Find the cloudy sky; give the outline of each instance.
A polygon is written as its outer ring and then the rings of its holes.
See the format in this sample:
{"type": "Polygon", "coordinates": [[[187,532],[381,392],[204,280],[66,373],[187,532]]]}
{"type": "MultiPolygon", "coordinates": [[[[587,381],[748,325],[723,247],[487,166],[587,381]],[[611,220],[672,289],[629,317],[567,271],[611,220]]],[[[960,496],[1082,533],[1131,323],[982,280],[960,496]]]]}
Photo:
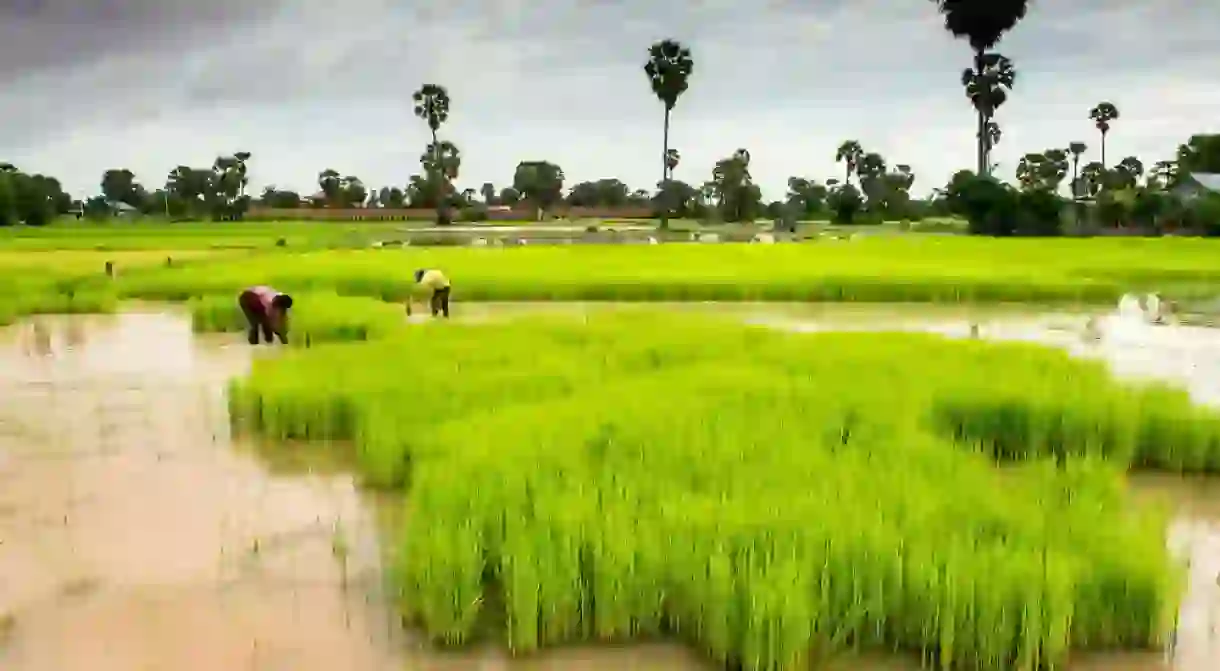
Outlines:
{"type": "MultiPolygon", "coordinates": [[[[895,163],[912,164],[920,193],[944,183],[955,169],[973,166],[973,118],[957,78],[969,59],[968,47],[946,35],[929,0],[762,0],[758,2],[609,0],[453,0],[441,4],[400,0],[5,0],[0,6],[0,160],[56,176],[76,195],[93,195],[105,168],[128,167],[151,188],[176,164],[209,165],[216,154],[251,151],[252,184],[313,191],[318,171],[328,167],[361,177],[371,187],[405,184],[427,139],[427,128],[411,114],[410,94],[423,82],[443,83],[454,101],[450,122],[441,131],[462,149],[461,186],[507,185],[518,160],[546,159],[563,166],[569,182],[617,176],[637,189],[657,182],[662,108],[649,91],[642,66],[649,43],[670,36],[690,45],[697,63],[691,89],[676,108],[671,141],[684,158],[676,176],[698,184],[708,178],[713,162],[741,146],[751,150],[754,174],[770,198],[781,198],[788,175],[828,178],[842,173],[832,160],[838,143],[853,138],[895,163]]],[[[1215,67],[1220,61],[1220,3],[1209,0],[1035,0],[1030,16],[1000,46],[1020,70],[1016,93],[998,116],[1005,133],[996,157],[1009,177],[1021,154],[1084,140],[1095,151],[1098,141],[1087,115],[1092,104],[1109,99],[1121,109],[1107,152],[1113,160],[1135,153],[1149,163],[1166,157],[1193,131],[1220,131],[1220,94],[1215,67]]]]}

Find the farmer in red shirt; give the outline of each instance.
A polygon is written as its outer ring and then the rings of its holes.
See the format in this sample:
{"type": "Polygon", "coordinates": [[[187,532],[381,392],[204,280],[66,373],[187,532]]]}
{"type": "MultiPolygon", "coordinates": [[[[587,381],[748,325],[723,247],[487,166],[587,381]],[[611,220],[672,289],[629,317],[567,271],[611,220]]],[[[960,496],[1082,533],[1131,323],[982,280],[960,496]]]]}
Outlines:
{"type": "Polygon", "coordinates": [[[273,336],[277,336],[282,344],[287,344],[286,336],[288,324],[288,310],[293,306],[293,298],[266,286],[257,286],[244,290],[239,297],[239,305],[248,323],[248,340],[251,345],[259,344],[259,331],[262,331],[264,341],[268,344],[273,343],[273,336]]]}

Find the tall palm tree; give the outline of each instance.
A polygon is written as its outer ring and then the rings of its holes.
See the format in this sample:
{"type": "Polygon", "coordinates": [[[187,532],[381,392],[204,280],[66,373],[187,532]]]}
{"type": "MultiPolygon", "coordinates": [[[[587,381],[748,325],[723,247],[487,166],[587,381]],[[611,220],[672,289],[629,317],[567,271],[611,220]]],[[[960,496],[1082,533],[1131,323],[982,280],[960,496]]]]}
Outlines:
{"type": "Polygon", "coordinates": [[[1072,196],[1073,200],[1079,199],[1079,192],[1078,188],[1079,182],[1079,164],[1081,157],[1087,150],[1087,145],[1083,142],[1076,141],[1069,144],[1068,152],[1072,155],[1072,174],[1073,176],[1071,186],[1072,196]]]}
{"type": "Polygon", "coordinates": [[[246,188],[248,184],[248,162],[251,157],[251,152],[239,151],[234,154],[237,164],[237,169],[240,180],[240,196],[243,197],[246,195],[246,188]]]}
{"type": "MultiPolygon", "coordinates": [[[[945,27],[954,37],[967,39],[974,54],[974,73],[981,81],[985,72],[985,53],[998,45],[1003,35],[1016,26],[1025,16],[1028,9],[1029,0],[932,0],[937,6],[945,21],[945,27]]],[[[977,112],[978,174],[985,174],[989,167],[986,162],[985,149],[985,132],[987,119],[976,105],[977,112]]]]}
{"type": "MultiPolygon", "coordinates": [[[[981,165],[990,166],[990,129],[995,113],[1008,99],[1008,93],[1015,84],[1017,74],[1011,60],[999,53],[987,53],[983,56],[981,72],[967,68],[962,71],[961,80],[967,96],[977,111],[979,122],[979,148],[983,157],[981,165]]],[[[989,170],[978,174],[988,174],[989,170]]]]}
{"type": "Polygon", "coordinates": [[[666,167],[668,171],[668,178],[672,180],[673,173],[681,162],[680,151],[674,148],[669,148],[666,152],[666,167]]]}
{"type": "MultiPolygon", "coordinates": [[[[450,108],[450,98],[445,88],[435,84],[425,84],[413,94],[414,114],[427,123],[432,135],[432,145],[435,155],[433,161],[433,172],[439,172],[442,165],[442,160],[440,155],[441,145],[437,138],[439,129],[448,119],[450,108]]],[[[443,199],[438,199],[436,206],[436,219],[438,225],[448,223],[445,213],[443,199]]],[[[444,179],[442,174],[437,174],[433,177],[438,180],[444,179]]]]}
{"type": "Polygon", "coordinates": [[[1101,102],[1090,111],[1090,119],[1094,121],[1096,127],[1101,135],[1101,145],[1100,149],[1102,166],[1106,167],[1106,141],[1107,135],[1111,127],[1111,122],[1119,118],[1119,112],[1115,105],[1109,102],[1101,102]]]}
{"type": "Polygon", "coordinates": [[[845,184],[850,183],[851,177],[856,171],[860,161],[865,154],[860,142],[853,140],[849,140],[842,143],[836,152],[835,161],[845,163],[845,184]]]}
{"type": "Polygon", "coordinates": [[[986,152],[989,163],[992,149],[999,144],[1002,138],[1002,130],[998,123],[993,120],[987,122],[985,130],[985,138],[987,142],[986,152]]]}
{"type": "MultiPolygon", "coordinates": [[[[662,182],[668,182],[672,173],[669,163],[669,130],[671,113],[682,94],[687,91],[694,66],[691,50],[675,40],[668,39],[652,44],[648,51],[648,59],[644,68],[654,94],[663,103],[664,109],[662,162],[663,172],[662,182]]],[[[663,231],[668,227],[668,206],[662,204],[660,226],[663,231]]]]}

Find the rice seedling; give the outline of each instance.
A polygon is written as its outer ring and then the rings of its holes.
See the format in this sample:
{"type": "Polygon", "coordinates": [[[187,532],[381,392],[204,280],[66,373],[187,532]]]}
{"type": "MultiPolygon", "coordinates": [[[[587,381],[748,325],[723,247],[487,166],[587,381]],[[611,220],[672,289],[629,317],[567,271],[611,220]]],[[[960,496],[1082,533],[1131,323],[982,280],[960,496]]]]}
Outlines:
{"type": "Polygon", "coordinates": [[[443,248],[260,255],[257,266],[247,260],[206,262],[191,270],[157,269],[122,278],[123,293],[134,297],[179,299],[221,291],[228,292],[254,282],[329,289],[345,294],[400,300],[411,287],[413,268],[442,267],[455,281],[455,292],[466,300],[579,300],[668,301],[701,300],[991,302],[1113,302],[1128,288],[1190,285],[1196,294],[1203,283],[1215,287],[1220,279],[1213,267],[1215,242],[1150,240],[1134,246],[1107,241],[1046,240],[1014,241],[895,237],[842,244],[760,245],[567,246],[502,249],[443,248]]]}
{"type": "MultiPolygon", "coordinates": [[[[406,322],[403,307],[368,298],[346,297],[324,293],[312,293],[299,296],[290,318],[289,344],[305,347],[317,343],[341,341],[357,341],[384,338],[403,328],[406,322]]],[[[192,319],[192,327],[198,332],[238,332],[246,330],[248,325],[234,295],[214,295],[192,300],[188,304],[192,319]]]]}
{"type": "Polygon", "coordinates": [[[1104,367],[1036,346],[948,340],[919,334],[784,334],[708,318],[639,312],[577,321],[558,317],[493,325],[446,324],[398,331],[388,340],[323,346],[256,363],[250,375],[233,383],[229,402],[237,425],[273,436],[350,441],[366,479],[383,486],[410,485],[396,575],[403,612],[440,643],[465,644],[488,618],[504,622],[503,640],[516,653],[577,640],[616,640],[663,635],[686,639],[718,660],[753,669],[791,668],[846,648],[906,649],[943,668],[1032,669],[1056,666],[1076,649],[1163,646],[1173,626],[1182,575],[1165,546],[1166,513],[1128,502],[1122,472],[1135,466],[1213,472],[1220,461],[1220,422],[1214,412],[1192,406],[1184,394],[1155,386],[1118,384],[1104,367]]]}

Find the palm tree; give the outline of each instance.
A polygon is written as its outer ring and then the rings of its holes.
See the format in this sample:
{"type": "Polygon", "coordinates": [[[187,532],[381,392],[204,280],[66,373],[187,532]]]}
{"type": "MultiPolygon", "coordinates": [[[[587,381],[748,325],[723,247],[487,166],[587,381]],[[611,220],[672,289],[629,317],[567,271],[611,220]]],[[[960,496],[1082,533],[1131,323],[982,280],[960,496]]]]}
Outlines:
{"type": "Polygon", "coordinates": [[[1174,161],[1165,160],[1156,162],[1149,176],[1156,180],[1161,189],[1166,189],[1174,185],[1178,175],[1178,164],[1174,161]]]}
{"type": "Polygon", "coordinates": [[[991,150],[1000,143],[1002,136],[1002,130],[998,123],[993,120],[987,122],[985,132],[985,137],[987,144],[986,148],[988,160],[990,159],[991,150]]]}
{"type": "Polygon", "coordinates": [[[666,167],[668,171],[668,178],[672,180],[673,173],[680,162],[680,153],[677,149],[669,148],[666,152],[666,167]]]}
{"type": "MultiPolygon", "coordinates": [[[[982,68],[978,72],[968,68],[962,71],[961,80],[967,96],[978,113],[980,135],[978,145],[983,157],[980,166],[990,166],[990,126],[997,109],[1007,101],[1008,93],[1015,83],[1017,73],[1010,59],[998,53],[988,53],[983,55],[982,68]]],[[[989,168],[979,173],[988,174],[989,168]]]]}
{"type": "MultiPolygon", "coordinates": [[[[986,64],[985,53],[998,45],[1002,37],[1025,17],[1030,0],[933,0],[944,18],[946,28],[954,37],[967,39],[974,53],[974,73],[979,80],[983,80],[986,64]]],[[[985,155],[985,132],[987,119],[976,104],[978,112],[977,130],[978,152],[978,174],[986,174],[988,167],[985,155]]]]}
{"type": "Polygon", "coordinates": [[[1115,170],[1116,176],[1124,188],[1133,188],[1137,186],[1139,178],[1143,176],[1145,168],[1142,162],[1136,157],[1130,156],[1123,159],[1116,165],[1115,170]]]}
{"type": "MultiPolygon", "coordinates": [[[[669,137],[670,115],[678,100],[688,88],[694,65],[690,49],[685,47],[676,40],[666,39],[651,45],[648,51],[648,60],[644,66],[644,70],[649,79],[652,91],[664,105],[663,148],[662,156],[663,174],[662,182],[668,182],[672,173],[669,154],[669,137]]],[[[664,231],[668,226],[668,207],[662,204],[660,227],[664,231]]]]}
{"type": "MultiPolygon", "coordinates": [[[[432,135],[432,146],[436,155],[433,161],[433,172],[439,172],[442,162],[440,154],[441,144],[437,138],[439,128],[447,121],[450,109],[450,98],[445,88],[435,84],[425,84],[413,94],[414,114],[427,123],[432,135]]],[[[436,206],[437,225],[448,223],[444,207],[443,198],[438,198],[436,206]]],[[[444,175],[438,175],[433,176],[439,181],[444,175]]]]}
{"type": "Polygon", "coordinates": [[[1079,179],[1079,164],[1081,156],[1087,151],[1087,145],[1083,142],[1076,141],[1069,144],[1068,152],[1072,155],[1072,172],[1073,176],[1071,186],[1073,200],[1078,199],[1079,195],[1078,191],[1079,179]]]}
{"type": "Polygon", "coordinates": [[[1090,116],[1101,135],[1101,163],[1104,168],[1106,165],[1106,141],[1107,135],[1111,127],[1111,122],[1119,118],[1119,112],[1115,105],[1109,102],[1101,102],[1090,111],[1090,116]]]}
{"type": "Polygon", "coordinates": [[[854,174],[860,161],[865,153],[860,143],[855,140],[849,140],[842,143],[836,152],[835,161],[845,163],[845,178],[844,183],[850,183],[851,176],[854,174]]]}
{"type": "Polygon", "coordinates": [[[1094,161],[1086,165],[1081,169],[1080,176],[1089,196],[1096,197],[1101,190],[1106,184],[1107,172],[1104,166],[1099,162],[1094,161]]]}
{"type": "Polygon", "coordinates": [[[244,197],[248,180],[247,176],[248,168],[247,163],[251,156],[251,152],[239,151],[234,154],[237,164],[237,169],[240,180],[240,196],[244,197]]]}

